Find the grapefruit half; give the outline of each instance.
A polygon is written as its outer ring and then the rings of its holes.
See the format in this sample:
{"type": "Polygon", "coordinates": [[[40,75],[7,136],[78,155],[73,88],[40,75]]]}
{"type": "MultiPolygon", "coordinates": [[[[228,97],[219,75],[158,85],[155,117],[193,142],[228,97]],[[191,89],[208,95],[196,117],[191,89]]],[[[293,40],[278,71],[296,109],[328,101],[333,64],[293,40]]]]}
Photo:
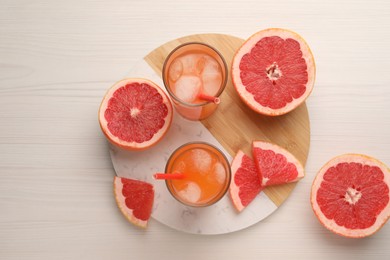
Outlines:
{"type": "Polygon", "coordinates": [[[105,95],[100,106],[99,113],[99,121],[101,129],[109,141],[113,144],[127,150],[141,150],[149,148],[159,142],[167,132],[172,122],[173,110],[171,102],[163,90],[157,84],[145,79],[130,78],[119,81],[110,88],[105,95]]]}
{"type": "Polygon", "coordinates": [[[315,62],[311,51],[305,40],[296,33],[285,29],[275,28],[272,28],[260,31],[251,36],[238,50],[233,58],[232,65],[232,79],[236,90],[241,99],[252,109],[261,114],[272,116],[276,116],[285,114],[291,111],[303,103],[310,94],[313,88],[315,79],[315,62]]]}
{"type": "Polygon", "coordinates": [[[137,226],[144,228],[146,227],[151,215],[154,198],[154,190],[153,186],[149,183],[137,180],[136,180],[114,176],[114,193],[116,202],[120,210],[125,217],[132,223],[137,226]]]}
{"type": "Polygon", "coordinates": [[[232,202],[237,211],[240,212],[251,202],[254,200],[257,195],[261,192],[262,188],[260,179],[255,165],[252,159],[247,155],[243,151],[239,150],[233,160],[231,164],[232,176],[232,180],[229,191],[232,202]]]}
{"type": "Polygon", "coordinates": [[[379,161],[371,157],[365,155],[351,154],[345,154],[332,159],[321,168],[313,182],[311,193],[311,204],[314,212],[320,222],[328,229],[342,236],[354,238],[360,238],[372,235],[382,227],[390,217],[390,207],[389,203],[390,191],[390,172],[389,168],[379,161]]]}
{"type": "Polygon", "coordinates": [[[253,144],[252,150],[255,164],[261,181],[261,185],[264,186],[283,184],[296,181],[303,177],[304,177],[304,169],[302,165],[295,156],[288,151],[281,147],[275,144],[263,141],[254,141],[253,144]]]}

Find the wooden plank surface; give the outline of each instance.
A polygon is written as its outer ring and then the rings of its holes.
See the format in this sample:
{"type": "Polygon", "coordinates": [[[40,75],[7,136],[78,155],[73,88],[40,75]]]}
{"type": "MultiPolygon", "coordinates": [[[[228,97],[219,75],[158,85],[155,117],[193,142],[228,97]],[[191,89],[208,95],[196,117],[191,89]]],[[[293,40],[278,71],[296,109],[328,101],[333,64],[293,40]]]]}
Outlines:
{"type": "MultiPolygon", "coordinates": [[[[228,65],[229,71],[229,75],[227,85],[224,92],[221,96],[221,103],[215,113],[210,117],[202,121],[205,126],[233,157],[238,149],[242,149],[246,154],[250,155],[252,141],[257,140],[267,140],[277,144],[287,149],[299,159],[304,166],[308,157],[310,142],[310,123],[306,104],[302,105],[293,111],[285,115],[276,117],[270,117],[258,114],[246,106],[241,100],[237,94],[233,86],[230,74],[231,62],[236,51],[245,40],[230,35],[218,34],[197,34],[183,37],[166,43],[158,47],[150,53],[143,59],[161,76],[163,63],[170,51],[180,44],[192,41],[204,42],[218,49],[224,57],[228,65]]],[[[277,206],[281,205],[295,187],[296,183],[269,187],[264,191],[277,206]]]]}
{"type": "Polygon", "coordinates": [[[370,239],[349,240],[331,233],[318,222],[312,211],[309,199],[312,182],[318,170],[332,157],[347,152],[362,153],[373,156],[390,166],[390,74],[388,70],[390,63],[390,1],[381,0],[367,1],[293,1],[209,1],[136,1],[52,1],[2,0],[0,11],[0,118],[2,122],[0,129],[0,259],[13,260],[102,259],[184,259],[189,260],[228,259],[271,259],[275,260],[298,259],[390,259],[390,221],[370,239]],[[272,26],[288,28],[297,32],[307,40],[316,59],[317,73],[315,88],[306,102],[310,118],[310,152],[306,164],[306,177],[300,181],[283,205],[273,214],[252,227],[226,235],[200,236],[178,232],[152,219],[148,229],[140,230],[128,223],[117,208],[112,192],[112,179],[114,172],[106,141],[97,123],[97,111],[102,98],[110,86],[124,77],[139,60],[152,50],[168,41],[190,34],[209,32],[223,33],[246,38],[257,31],[272,26]]]}

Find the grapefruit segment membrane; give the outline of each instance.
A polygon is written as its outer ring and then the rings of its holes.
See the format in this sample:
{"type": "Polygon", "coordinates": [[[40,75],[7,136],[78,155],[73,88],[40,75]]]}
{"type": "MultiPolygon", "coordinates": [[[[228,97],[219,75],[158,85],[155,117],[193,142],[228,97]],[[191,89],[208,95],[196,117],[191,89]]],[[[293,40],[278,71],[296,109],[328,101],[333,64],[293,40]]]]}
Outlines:
{"type": "Polygon", "coordinates": [[[315,76],[315,64],[313,55],[308,45],[303,38],[296,33],[285,29],[275,28],[271,28],[257,32],[244,42],[233,57],[231,73],[234,87],[242,100],[252,109],[258,113],[271,116],[276,116],[285,114],[291,111],[303,103],[310,94],[314,86],[315,76]]]}
{"type": "Polygon", "coordinates": [[[321,224],[331,231],[339,235],[352,238],[360,238],[369,236],[375,233],[386,223],[390,216],[390,207],[389,203],[390,193],[390,171],[388,167],[376,159],[365,155],[355,154],[345,154],[332,159],[322,167],[313,181],[311,193],[311,204],[314,212],[321,224]]]}
{"type": "Polygon", "coordinates": [[[156,84],[146,79],[130,78],[119,81],[108,90],[103,99],[99,109],[99,123],[102,130],[108,140],[114,145],[127,150],[141,150],[149,148],[159,142],[166,134],[171,124],[173,115],[173,108],[170,100],[163,90],[156,84]]]}
{"type": "Polygon", "coordinates": [[[256,166],[262,186],[266,186],[282,184],[298,181],[299,179],[303,178],[305,174],[304,169],[302,165],[295,156],[288,151],[281,147],[275,144],[269,142],[261,141],[254,141],[252,148],[254,162],[256,166]]]}
{"type": "Polygon", "coordinates": [[[233,160],[231,164],[232,178],[229,191],[232,202],[237,211],[240,212],[249,205],[262,190],[261,182],[255,165],[252,159],[247,155],[243,151],[239,150],[233,160]]]}
{"type": "Polygon", "coordinates": [[[139,227],[146,228],[149,219],[151,215],[154,198],[154,189],[152,184],[145,182],[137,180],[114,176],[114,193],[116,202],[122,214],[126,217],[128,221],[139,227]]]}

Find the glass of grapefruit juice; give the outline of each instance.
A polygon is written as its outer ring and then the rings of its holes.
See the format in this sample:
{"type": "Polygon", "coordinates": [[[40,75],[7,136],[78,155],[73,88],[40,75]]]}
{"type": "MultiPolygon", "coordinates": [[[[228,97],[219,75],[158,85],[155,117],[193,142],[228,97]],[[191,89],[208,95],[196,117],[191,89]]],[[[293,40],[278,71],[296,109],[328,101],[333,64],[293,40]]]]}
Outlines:
{"type": "Polygon", "coordinates": [[[227,81],[227,65],[222,55],[213,47],[204,43],[196,42],[190,42],[180,45],[170,52],[163,65],[162,76],[164,84],[174,104],[176,111],[182,116],[187,119],[196,121],[204,119],[211,115],[216,109],[219,103],[219,98],[225,88],[227,81]]]}
{"type": "Polygon", "coordinates": [[[168,189],[175,199],[188,206],[197,207],[203,207],[212,205],[221,199],[225,194],[229,188],[231,177],[231,171],[229,162],[224,153],[214,146],[204,142],[191,142],[181,146],[174,151],[168,160],[165,169],[165,173],[182,173],[184,178],[172,179],[166,179],[166,184],[168,189]]]}

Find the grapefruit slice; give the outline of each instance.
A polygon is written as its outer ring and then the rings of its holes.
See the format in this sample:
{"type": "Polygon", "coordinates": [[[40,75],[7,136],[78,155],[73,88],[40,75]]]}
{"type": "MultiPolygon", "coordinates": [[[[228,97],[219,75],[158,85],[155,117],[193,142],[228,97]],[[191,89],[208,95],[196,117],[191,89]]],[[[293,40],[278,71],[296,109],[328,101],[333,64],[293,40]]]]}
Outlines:
{"type": "Polygon", "coordinates": [[[140,227],[145,228],[151,215],[154,198],[154,191],[153,186],[149,183],[137,180],[136,180],[114,176],[114,191],[116,202],[123,215],[133,224],[140,227]]]}
{"type": "Polygon", "coordinates": [[[99,109],[99,121],[102,131],[110,142],[115,145],[127,150],[141,150],[149,148],[159,142],[167,132],[171,124],[173,113],[172,105],[170,100],[162,89],[154,83],[145,79],[125,79],[118,82],[111,87],[105,95],[99,109]]]}
{"type": "Polygon", "coordinates": [[[328,229],[342,236],[354,238],[360,238],[372,235],[384,225],[390,216],[390,207],[389,203],[390,191],[390,170],[381,162],[373,158],[364,155],[352,154],[346,154],[334,158],[328,162],[321,168],[313,182],[311,193],[311,204],[314,212],[320,222],[328,229]]]}
{"type": "Polygon", "coordinates": [[[304,177],[304,169],[301,163],[288,151],[278,145],[263,141],[254,141],[252,149],[254,160],[261,182],[262,186],[267,186],[274,185],[283,184],[296,181],[303,177],[304,177]]]}
{"type": "Polygon", "coordinates": [[[231,164],[232,176],[232,180],[229,191],[232,202],[237,211],[240,212],[251,202],[253,201],[255,197],[259,194],[262,188],[259,176],[255,165],[252,159],[247,155],[243,151],[239,150],[236,155],[231,164]]]}
{"type": "Polygon", "coordinates": [[[308,45],[302,37],[291,31],[278,28],[272,28],[260,31],[251,36],[238,50],[233,58],[232,67],[232,77],[233,83],[237,92],[243,101],[252,109],[258,113],[271,116],[275,116],[285,114],[291,111],[304,102],[311,92],[313,88],[315,79],[315,64],[313,55],[308,45]]]}

